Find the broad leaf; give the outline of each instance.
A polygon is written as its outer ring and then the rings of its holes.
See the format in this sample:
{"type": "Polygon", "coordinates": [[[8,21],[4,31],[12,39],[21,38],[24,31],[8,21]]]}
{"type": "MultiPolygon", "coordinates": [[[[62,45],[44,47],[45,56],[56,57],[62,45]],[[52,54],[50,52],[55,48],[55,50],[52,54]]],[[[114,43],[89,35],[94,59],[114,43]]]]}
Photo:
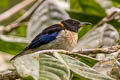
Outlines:
{"type": "Polygon", "coordinates": [[[120,0],[112,0],[113,5],[116,7],[118,7],[120,4],[120,0]]]}
{"type": "Polygon", "coordinates": [[[69,10],[71,11],[67,11],[71,18],[76,19],[83,22],[91,22],[92,24],[96,24],[105,16],[99,16],[91,14],[90,14],[83,12],[75,11],[69,10]]]}
{"type": "Polygon", "coordinates": [[[112,77],[116,80],[119,80],[120,79],[119,74],[120,76],[120,63],[118,62],[116,57],[119,55],[119,50],[118,52],[114,52],[114,53],[108,55],[99,62],[93,66],[94,69],[99,72],[103,74],[108,75],[112,77]]]}
{"type": "Polygon", "coordinates": [[[70,73],[66,66],[63,64],[58,60],[54,58],[47,55],[42,54],[41,56],[40,54],[40,74],[39,74],[40,76],[40,80],[42,79],[49,80],[69,80],[70,74],[70,73]]]}
{"type": "Polygon", "coordinates": [[[37,54],[31,54],[27,55],[20,57],[16,59],[15,58],[14,65],[15,66],[17,71],[20,75],[22,78],[26,78],[26,79],[30,77],[31,77],[36,80],[69,80],[70,76],[70,72],[68,68],[58,60],[56,58],[49,56],[45,54],[39,54],[41,55],[37,54]]]}
{"type": "Polygon", "coordinates": [[[99,61],[94,58],[84,55],[78,53],[74,53],[69,56],[71,56],[86,64],[91,67],[95,65],[93,64],[95,64],[99,61]]]}
{"type": "Polygon", "coordinates": [[[112,46],[116,44],[119,39],[119,33],[117,31],[112,25],[108,24],[104,24],[104,25],[97,28],[91,31],[80,39],[77,45],[73,50],[73,51],[80,50],[82,48],[95,48],[103,46],[103,47],[112,46]]]}
{"type": "Polygon", "coordinates": [[[70,0],[71,11],[72,10],[73,10],[85,13],[90,14],[102,16],[105,16],[106,15],[105,10],[95,1],[97,0],[70,0]],[[102,14],[101,15],[101,13],[102,13],[102,14]]]}
{"type": "Polygon", "coordinates": [[[32,16],[32,17],[29,22],[28,24],[27,33],[27,37],[32,40],[38,33],[42,32],[42,30],[54,24],[57,24],[58,22],[67,18],[69,18],[68,14],[65,12],[66,11],[64,10],[69,8],[68,2],[65,2],[65,0],[48,0],[44,1],[44,3],[38,7],[38,8],[32,16]]]}
{"type": "Polygon", "coordinates": [[[97,80],[114,80],[106,75],[101,74],[96,71],[83,63],[76,59],[66,55],[62,54],[55,53],[55,57],[56,57],[63,63],[70,68],[71,71],[73,72],[74,76],[78,77],[80,80],[88,79],[97,80]]]}

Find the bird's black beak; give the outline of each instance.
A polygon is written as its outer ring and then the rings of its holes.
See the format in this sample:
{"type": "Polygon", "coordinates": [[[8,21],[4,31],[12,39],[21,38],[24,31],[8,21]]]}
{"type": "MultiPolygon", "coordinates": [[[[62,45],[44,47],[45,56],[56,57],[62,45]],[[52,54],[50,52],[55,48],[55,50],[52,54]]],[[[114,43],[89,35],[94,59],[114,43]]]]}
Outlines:
{"type": "Polygon", "coordinates": [[[85,25],[91,25],[91,23],[87,22],[80,22],[80,26],[85,25]]]}

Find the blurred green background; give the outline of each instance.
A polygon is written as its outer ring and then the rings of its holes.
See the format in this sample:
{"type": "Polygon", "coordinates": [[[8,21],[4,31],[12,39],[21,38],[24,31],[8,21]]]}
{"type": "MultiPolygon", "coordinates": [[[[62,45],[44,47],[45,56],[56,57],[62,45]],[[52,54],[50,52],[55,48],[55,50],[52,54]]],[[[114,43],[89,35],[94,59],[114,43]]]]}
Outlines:
{"type": "MultiPolygon", "coordinates": [[[[15,54],[14,55],[19,53],[20,51],[24,49],[24,47],[28,44],[19,43],[15,43],[7,42],[0,40],[0,51],[6,52],[11,54],[15,54]]],[[[24,0],[1,0],[0,3],[0,14],[4,12],[12,7],[22,1],[24,0]]],[[[18,28],[10,33],[9,34],[17,36],[25,37],[26,35],[26,29],[27,25],[19,25],[22,26],[18,28]]],[[[0,25],[7,25],[15,20],[25,13],[25,11],[28,9],[24,9],[22,10],[15,15],[10,17],[10,18],[0,23],[0,25]]]]}
{"type": "MultiPolygon", "coordinates": [[[[96,24],[104,17],[107,16],[106,11],[109,7],[105,8],[100,5],[97,1],[98,0],[70,0],[70,10],[66,10],[67,14],[68,13],[71,18],[76,19],[82,21],[90,22],[94,25],[91,26],[85,27],[79,32],[79,38],[80,38],[87,32],[96,24]]],[[[6,52],[10,54],[15,54],[13,55],[17,54],[24,49],[27,44],[23,43],[15,43],[7,42],[0,40],[0,51],[6,52]]],[[[4,12],[23,0],[0,0],[0,14],[4,12]]],[[[24,14],[32,5],[32,4],[28,6],[24,9],[23,9],[16,14],[17,15],[12,16],[8,19],[0,23],[0,25],[5,25],[3,26],[7,25],[15,20],[24,14]]],[[[27,25],[25,24],[21,25],[19,25],[21,26],[8,34],[16,36],[26,37],[26,31],[27,25]]],[[[108,23],[112,24],[118,31],[119,33],[120,31],[120,21],[116,20],[112,20],[112,21],[108,23]]],[[[112,3],[112,7],[118,7],[120,3],[120,0],[110,0],[112,3]]]]}

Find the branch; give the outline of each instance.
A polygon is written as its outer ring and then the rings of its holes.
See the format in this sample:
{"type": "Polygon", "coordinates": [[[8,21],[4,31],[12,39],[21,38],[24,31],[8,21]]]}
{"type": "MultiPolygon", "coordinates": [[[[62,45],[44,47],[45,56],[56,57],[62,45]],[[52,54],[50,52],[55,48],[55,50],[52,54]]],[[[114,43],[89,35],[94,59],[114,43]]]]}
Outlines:
{"type": "Polygon", "coordinates": [[[40,1],[42,0],[38,0],[32,7],[32,8],[27,11],[24,15],[12,23],[7,26],[3,29],[2,33],[6,33],[10,32],[18,27],[19,27],[20,24],[30,18],[35,11],[45,0],[40,1]]]}
{"type": "MultiPolygon", "coordinates": [[[[115,19],[116,16],[120,14],[117,14],[120,12],[118,10],[114,10],[114,11],[110,13],[111,14],[107,16],[102,19],[99,23],[94,26],[97,27],[98,27],[103,24],[107,22],[112,21],[114,19],[115,19]]],[[[120,9],[120,7],[116,8],[119,9],[120,9]]]]}
{"type": "Polygon", "coordinates": [[[8,42],[12,42],[25,43],[29,43],[29,40],[25,39],[27,38],[13,36],[8,36],[1,34],[0,37],[1,40],[8,42]]]}
{"type": "MultiPolygon", "coordinates": [[[[84,56],[87,54],[97,54],[98,53],[111,54],[111,52],[113,56],[115,54],[116,58],[118,56],[116,54],[120,54],[119,48],[120,50],[120,45],[115,45],[117,46],[114,46],[106,48],[102,48],[88,49],[82,49],[79,51],[75,52],[71,52],[63,50],[44,50],[33,53],[36,54],[44,54],[53,55],[53,53],[59,53],[68,55],[74,57],[78,59],[78,56],[83,55],[81,56],[90,57],[88,56],[84,56]]],[[[20,78],[19,74],[15,71],[12,71],[8,73],[1,72],[0,75],[0,80],[14,80],[20,78]]]]}
{"type": "Polygon", "coordinates": [[[92,54],[98,54],[99,53],[108,54],[116,52],[120,49],[120,45],[115,45],[117,46],[114,46],[106,48],[101,48],[87,49],[81,49],[80,51],[72,52],[67,51],[63,50],[44,50],[36,52],[34,53],[39,54],[47,54],[60,53],[69,55],[72,54],[77,53],[85,55],[92,54]]]}
{"type": "Polygon", "coordinates": [[[12,8],[5,12],[0,15],[0,22],[1,22],[6,19],[13,15],[25,7],[29,5],[35,1],[36,0],[25,0],[23,1],[12,8]]]}
{"type": "Polygon", "coordinates": [[[106,48],[100,48],[88,49],[81,49],[81,50],[76,52],[76,53],[85,54],[98,54],[99,53],[108,54],[118,51],[118,50],[120,47],[120,45],[116,45],[118,46],[114,46],[106,48]]]}
{"type": "Polygon", "coordinates": [[[107,22],[112,21],[114,18],[115,20],[115,17],[119,15],[120,11],[119,12],[120,9],[120,7],[116,8],[119,9],[119,10],[115,10],[109,14],[109,15],[105,17],[100,21],[99,22],[98,24],[97,24],[88,32],[80,39],[82,39],[92,32],[93,31],[98,27],[99,27],[103,24],[107,22]]]}
{"type": "MultiPolygon", "coordinates": [[[[4,34],[8,33],[15,29],[19,27],[19,25],[23,23],[25,21],[29,19],[35,11],[45,0],[41,0],[43,1],[39,0],[31,7],[33,8],[31,8],[22,16],[15,21],[8,25],[9,26],[3,27],[1,25],[0,30],[0,39],[4,41],[11,42],[16,42],[25,43],[29,43],[29,41],[25,38],[16,37],[10,36],[9,37],[5,35],[4,34]]],[[[16,9],[16,8],[15,7],[15,9],[16,9]]]]}

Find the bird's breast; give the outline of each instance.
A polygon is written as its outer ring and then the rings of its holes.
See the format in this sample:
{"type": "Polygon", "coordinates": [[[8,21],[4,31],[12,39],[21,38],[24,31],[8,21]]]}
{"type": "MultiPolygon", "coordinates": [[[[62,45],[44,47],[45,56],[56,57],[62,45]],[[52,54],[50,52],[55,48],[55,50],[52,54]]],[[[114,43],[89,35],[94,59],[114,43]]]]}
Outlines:
{"type": "Polygon", "coordinates": [[[77,40],[78,38],[77,33],[66,30],[62,30],[56,38],[55,40],[45,45],[39,47],[41,48],[39,48],[40,50],[45,49],[60,49],[67,50],[71,51],[75,46],[77,44],[77,40]]]}

